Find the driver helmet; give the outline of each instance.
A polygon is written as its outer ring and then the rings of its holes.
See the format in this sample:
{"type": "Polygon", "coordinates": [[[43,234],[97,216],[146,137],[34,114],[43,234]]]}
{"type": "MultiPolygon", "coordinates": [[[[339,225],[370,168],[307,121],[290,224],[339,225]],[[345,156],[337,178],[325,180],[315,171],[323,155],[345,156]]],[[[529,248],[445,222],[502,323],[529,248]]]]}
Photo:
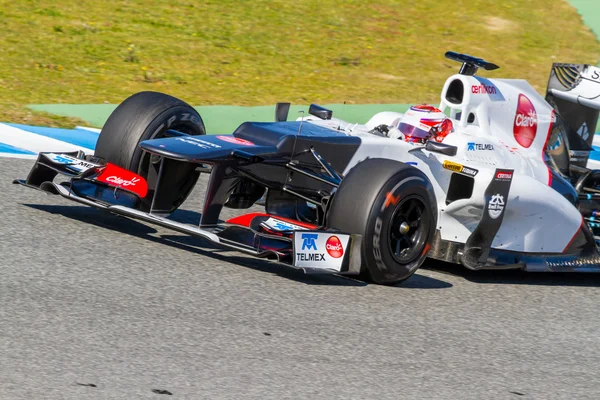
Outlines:
{"type": "Polygon", "coordinates": [[[423,104],[410,107],[410,108],[404,115],[393,122],[390,131],[390,136],[405,140],[406,142],[423,144],[429,140],[434,140],[441,143],[445,137],[453,131],[453,125],[451,120],[439,109],[431,105],[423,104]]]}

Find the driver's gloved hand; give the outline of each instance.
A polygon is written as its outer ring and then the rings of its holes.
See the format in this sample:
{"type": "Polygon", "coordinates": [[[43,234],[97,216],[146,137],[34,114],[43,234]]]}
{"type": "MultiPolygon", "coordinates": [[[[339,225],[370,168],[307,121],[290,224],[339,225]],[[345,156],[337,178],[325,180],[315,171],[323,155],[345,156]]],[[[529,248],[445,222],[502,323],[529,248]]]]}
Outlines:
{"type": "Polygon", "coordinates": [[[388,136],[389,129],[388,125],[384,124],[383,124],[376,126],[372,131],[371,129],[371,133],[376,134],[382,135],[384,136],[388,136]]]}

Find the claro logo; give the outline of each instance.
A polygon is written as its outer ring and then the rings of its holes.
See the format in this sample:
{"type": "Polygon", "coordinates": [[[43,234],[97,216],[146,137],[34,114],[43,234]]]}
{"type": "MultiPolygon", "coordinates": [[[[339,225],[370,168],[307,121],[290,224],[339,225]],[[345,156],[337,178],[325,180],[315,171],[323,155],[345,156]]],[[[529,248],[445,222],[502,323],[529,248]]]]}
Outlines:
{"type": "Polygon", "coordinates": [[[135,186],[138,181],[139,183],[140,179],[135,177],[134,177],[129,180],[127,180],[117,176],[110,176],[106,178],[106,181],[113,183],[117,185],[126,187],[129,186],[135,186]]]}
{"type": "Polygon", "coordinates": [[[147,194],[148,190],[148,186],[145,180],[140,176],[132,172],[110,163],[107,163],[100,174],[94,179],[98,181],[103,182],[111,186],[120,188],[137,194],[140,198],[144,198],[147,194]]]}
{"type": "Polygon", "coordinates": [[[523,94],[520,94],[518,100],[517,108],[514,123],[513,131],[515,139],[520,145],[526,148],[530,147],[536,136],[538,121],[536,111],[532,103],[528,97],[523,94]]]}
{"type": "Polygon", "coordinates": [[[326,245],[326,249],[330,256],[334,258],[339,258],[343,256],[344,252],[343,247],[340,240],[337,236],[332,236],[327,240],[326,245]]]}
{"type": "Polygon", "coordinates": [[[481,84],[479,85],[472,85],[471,90],[473,94],[495,94],[497,93],[496,88],[495,86],[489,85],[481,84]]]}

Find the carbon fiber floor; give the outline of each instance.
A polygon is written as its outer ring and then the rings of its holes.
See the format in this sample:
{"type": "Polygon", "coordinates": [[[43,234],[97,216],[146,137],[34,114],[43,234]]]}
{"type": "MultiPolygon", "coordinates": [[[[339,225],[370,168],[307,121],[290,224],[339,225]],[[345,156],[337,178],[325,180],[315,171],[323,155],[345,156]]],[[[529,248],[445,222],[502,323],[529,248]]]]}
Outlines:
{"type": "MultiPolygon", "coordinates": [[[[156,398],[171,393],[173,398],[248,398],[497,399],[535,398],[544,399],[600,398],[596,369],[600,364],[600,318],[598,310],[600,276],[528,275],[510,272],[474,273],[446,266],[430,265],[400,287],[383,287],[335,277],[309,277],[231,252],[212,248],[209,244],[164,230],[74,204],[64,200],[10,184],[13,177],[25,177],[32,161],[0,159],[0,399],[156,398]]],[[[180,211],[176,218],[189,222],[198,216],[193,211],[180,211]]],[[[198,209],[201,197],[195,194],[185,206],[186,210],[198,209]]]]}

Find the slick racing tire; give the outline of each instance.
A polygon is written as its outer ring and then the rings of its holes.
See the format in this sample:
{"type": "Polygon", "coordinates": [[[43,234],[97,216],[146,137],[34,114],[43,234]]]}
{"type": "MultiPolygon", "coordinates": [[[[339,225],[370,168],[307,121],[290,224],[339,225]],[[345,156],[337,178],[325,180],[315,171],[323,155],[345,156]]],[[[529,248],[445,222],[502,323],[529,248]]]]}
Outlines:
{"type": "Polygon", "coordinates": [[[327,227],[337,229],[349,233],[362,235],[362,268],[360,278],[380,284],[393,285],[409,278],[424,262],[435,232],[437,221],[437,209],[434,192],[430,182],[422,172],[411,166],[391,160],[374,158],[365,160],[354,167],[343,179],[340,186],[334,195],[327,216],[327,227]]]}
{"type": "MultiPolygon", "coordinates": [[[[141,141],[163,137],[168,128],[192,135],[205,135],[205,127],[202,119],[196,110],[185,102],[166,94],[147,91],[132,95],[120,104],[109,117],[102,129],[96,146],[95,155],[106,161],[127,169],[140,175],[147,180],[149,189],[148,194],[142,201],[141,209],[148,210],[156,187],[160,158],[144,151],[138,146],[141,141]]],[[[173,192],[171,208],[167,207],[167,212],[172,212],[182,204],[193,188],[199,176],[199,172],[195,172],[197,165],[189,163],[181,163],[176,170],[170,170],[168,179],[177,188],[173,192]]]]}

